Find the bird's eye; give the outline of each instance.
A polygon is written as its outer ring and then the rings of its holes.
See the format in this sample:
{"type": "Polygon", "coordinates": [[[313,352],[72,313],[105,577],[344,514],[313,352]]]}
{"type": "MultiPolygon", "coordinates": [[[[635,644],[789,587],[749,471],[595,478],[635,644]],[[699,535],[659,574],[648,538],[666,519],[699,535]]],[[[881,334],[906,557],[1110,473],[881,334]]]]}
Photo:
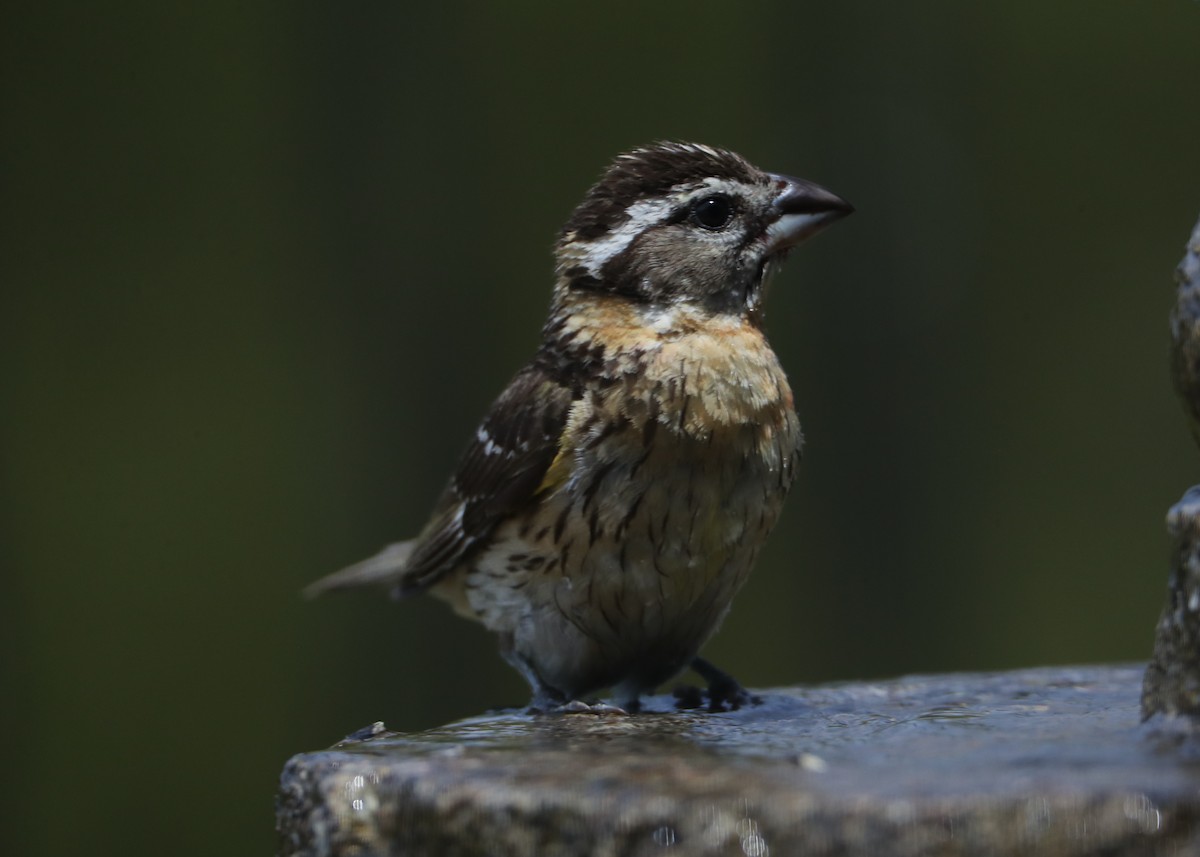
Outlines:
{"type": "Polygon", "coordinates": [[[728,225],[733,216],[733,205],[727,197],[719,195],[702,197],[691,205],[690,219],[694,224],[709,230],[716,230],[721,229],[728,225]]]}

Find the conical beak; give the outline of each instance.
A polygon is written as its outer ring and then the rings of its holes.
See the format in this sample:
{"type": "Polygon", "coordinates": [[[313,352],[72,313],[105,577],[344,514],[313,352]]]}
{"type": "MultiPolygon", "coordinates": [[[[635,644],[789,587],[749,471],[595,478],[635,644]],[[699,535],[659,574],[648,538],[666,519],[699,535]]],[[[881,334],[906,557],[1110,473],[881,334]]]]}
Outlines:
{"type": "Polygon", "coordinates": [[[771,206],[778,218],[767,227],[767,255],[793,247],[833,222],[854,212],[853,206],[844,199],[809,181],[784,175],[768,174],[779,190],[771,206]]]}

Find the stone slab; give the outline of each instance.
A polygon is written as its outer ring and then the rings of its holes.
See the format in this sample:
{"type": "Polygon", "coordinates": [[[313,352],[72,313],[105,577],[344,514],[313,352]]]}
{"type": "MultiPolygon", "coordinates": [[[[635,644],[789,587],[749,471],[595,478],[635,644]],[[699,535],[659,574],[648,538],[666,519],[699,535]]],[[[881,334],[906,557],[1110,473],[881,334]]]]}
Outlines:
{"type": "Polygon", "coordinates": [[[290,759],[283,773],[277,810],[282,855],[748,855],[986,855],[1200,854],[1200,745],[1187,718],[1140,723],[1139,698],[1143,665],[1035,669],[1001,673],[940,675],[760,691],[763,703],[733,712],[676,711],[671,696],[652,697],[642,715],[529,715],[519,711],[497,712],[413,735],[386,731],[290,759]]]}

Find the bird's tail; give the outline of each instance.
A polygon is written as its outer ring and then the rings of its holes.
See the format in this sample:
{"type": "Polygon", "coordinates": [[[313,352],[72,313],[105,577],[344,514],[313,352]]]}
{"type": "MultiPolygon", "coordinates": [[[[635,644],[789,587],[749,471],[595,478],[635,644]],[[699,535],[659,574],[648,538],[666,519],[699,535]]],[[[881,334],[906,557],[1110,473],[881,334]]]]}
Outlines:
{"type": "Polygon", "coordinates": [[[331,591],[368,586],[394,587],[401,580],[415,542],[411,540],[389,545],[375,555],[320,579],[307,586],[303,591],[305,597],[312,598],[331,591]]]}

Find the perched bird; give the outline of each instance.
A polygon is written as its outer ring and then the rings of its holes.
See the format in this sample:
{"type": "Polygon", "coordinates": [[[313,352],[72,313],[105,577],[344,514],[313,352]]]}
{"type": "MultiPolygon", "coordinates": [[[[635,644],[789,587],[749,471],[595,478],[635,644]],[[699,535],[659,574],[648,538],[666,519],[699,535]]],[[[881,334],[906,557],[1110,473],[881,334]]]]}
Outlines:
{"type": "Polygon", "coordinates": [[[765,281],[790,248],[853,210],[846,201],[808,181],[762,171],[730,151],[689,143],[661,143],[621,154],[588,192],[561,231],[556,245],[556,281],[540,347],[486,414],[421,534],[313,584],[307,594],[381,583],[400,599],[426,590],[499,635],[502,656],[529,681],[537,710],[584,708],[581,698],[609,687],[625,710],[637,710],[639,697],[690,666],[708,681],[713,703],[739,704],[743,691],[734,680],[696,655],[724,618],[774,523],[794,477],[803,441],[788,381],[762,330],[765,281]]]}

